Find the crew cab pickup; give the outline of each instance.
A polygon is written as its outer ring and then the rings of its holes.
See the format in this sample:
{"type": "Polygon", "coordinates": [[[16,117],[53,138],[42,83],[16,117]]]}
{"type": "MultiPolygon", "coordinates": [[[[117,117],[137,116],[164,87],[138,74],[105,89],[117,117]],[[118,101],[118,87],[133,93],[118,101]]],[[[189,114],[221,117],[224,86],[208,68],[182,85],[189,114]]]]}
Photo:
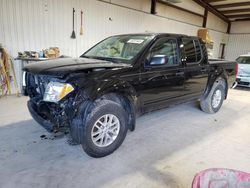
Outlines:
{"type": "Polygon", "coordinates": [[[136,117],[148,112],[166,107],[170,105],[181,103],[192,100],[200,100],[201,109],[208,113],[216,113],[221,107],[223,100],[227,98],[228,90],[235,80],[236,63],[219,60],[213,60],[209,61],[205,45],[199,38],[175,34],[129,34],[109,37],[93,47],[78,58],[60,58],[37,63],[29,64],[24,68],[23,82],[24,94],[29,96],[28,108],[33,118],[50,132],[69,130],[71,136],[74,143],[81,144],[86,153],[93,157],[101,157],[111,154],[122,144],[128,130],[134,131],[136,117]]]}

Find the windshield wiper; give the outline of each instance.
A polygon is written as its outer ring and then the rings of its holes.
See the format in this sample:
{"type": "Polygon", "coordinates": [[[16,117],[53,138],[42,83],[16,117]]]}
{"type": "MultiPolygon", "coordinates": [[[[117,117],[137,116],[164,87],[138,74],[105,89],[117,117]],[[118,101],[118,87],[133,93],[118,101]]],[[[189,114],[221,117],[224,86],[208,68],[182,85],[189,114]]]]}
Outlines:
{"type": "Polygon", "coordinates": [[[113,59],[106,57],[93,56],[93,57],[90,58],[96,59],[105,60],[109,61],[113,59]]]}
{"type": "Polygon", "coordinates": [[[83,55],[79,56],[82,58],[91,58],[91,57],[83,55]]]}
{"type": "Polygon", "coordinates": [[[115,63],[126,63],[123,61],[115,58],[107,57],[93,56],[91,56],[82,55],[79,57],[85,58],[89,58],[94,59],[103,60],[115,63]]]}
{"type": "Polygon", "coordinates": [[[95,56],[89,56],[89,58],[97,59],[102,60],[109,61],[115,63],[123,63],[123,62],[117,59],[109,57],[105,57],[95,56]]]}

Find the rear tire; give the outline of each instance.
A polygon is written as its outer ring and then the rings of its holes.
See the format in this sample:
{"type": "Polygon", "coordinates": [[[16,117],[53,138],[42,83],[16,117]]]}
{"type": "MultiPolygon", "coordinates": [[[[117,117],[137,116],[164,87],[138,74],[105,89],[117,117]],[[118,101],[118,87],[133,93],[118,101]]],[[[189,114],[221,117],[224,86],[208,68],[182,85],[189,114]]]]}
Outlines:
{"type": "Polygon", "coordinates": [[[121,145],[125,138],[127,133],[128,128],[127,123],[126,113],[122,106],[118,103],[108,100],[104,99],[97,102],[94,107],[91,111],[86,120],[86,124],[84,130],[83,138],[82,147],[87,154],[92,157],[98,158],[106,156],[114,152],[121,145]]]}
{"type": "Polygon", "coordinates": [[[206,98],[201,100],[200,102],[200,106],[203,112],[210,113],[210,114],[218,112],[222,105],[225,98],[225,90],[226,92],[225,81],[223,80],[219,80],[215,82],[210,92],[206,98]]]}

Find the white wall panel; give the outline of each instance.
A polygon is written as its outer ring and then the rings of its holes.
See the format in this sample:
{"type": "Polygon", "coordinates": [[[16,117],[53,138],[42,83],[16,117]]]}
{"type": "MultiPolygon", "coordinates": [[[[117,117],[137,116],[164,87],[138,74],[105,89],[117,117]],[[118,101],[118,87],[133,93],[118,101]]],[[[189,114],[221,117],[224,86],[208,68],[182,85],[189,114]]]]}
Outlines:
{"type": "Polygon", "coordinates": [[[161,17],[136,11],[122,7],[120,7],[97,1],[88,4],[84,4],[84,1],[79,1],[79,7],[84,7],[85,16],[85,32],[84,36],[78,36],[78,54],[80,54],[87,49],[97,42],[106,37],[111,35],[118,34],[128,33],[149,32],[159,32],[180,33],[190,35],[196,35],[199,27],[188,24],[175,21],[161,17]],[[94,19],[87,19],[93,17],[94,15],[94,19]],[[110,17],[112,21],[109,20],[110,17]],[[97,31],[99,32],[92,32],[97,31]],[[95,9],[95,11],[92,10],[95,9]]]}
{"type": "Polygon", "coordinates": [[[250,34],[230,34],[228,43],[225,54],[227,59],[231,60],[235,60],[239,55],[246,54],[250,52],[250,34]]]}
{"type": "Polygon", "coordinates": [[[193,25],[200,26],[202,25],[203,18],[184,11],[178,10],[175,8],[158,3],[156,7],[156,9],[157,15],[158,15],[169,18],[175,20],[181,21],[182,22],[186,22],[193,25]]]}
{"type": "Polygon", "coordinates": [[[115,4],[120,5],[131,8],[139,10],[146,12],[148,12],[149,13],[151,9],[151,0],[125,0],[127,1],[121,0],[105,0],[108,2],[115,4]]]}
{"type": "Polygon", "coordinates": [[[88,48],[98,41],[110,35],[116,34],[148,31],[155,32],[164,32],[181,33],[191,35],[196,35],[198,27],[201,23],[200,18],[189,16],[182,14],[178,11],[176,11],[179,15],[186,18],[179,22],[174,20],[160,17],[106,3],[94,0],[0,0],[0,20],[1,24],[0,35],[0,42],[3,43],[12,55],[16,56],[18,51],[31,50],[38,50],[54,46],[60,47],[62,54],[68,55],[76,57],[88,48]],[[70,38],[72,30],[72,8],[76,7],[76,26],[75,28],[77,36],[76,40],[70,38]],[[84,12],[84,36],[79,36],[80,20],[80,12],[81,8],[84,12]],[[186,19],[193,20],[192,25],[182,22],[186,19]]]}
{"type": "Polygon", "coordinates": [[[2,14],[0,18],[1,25],[2,29],[0,35],[0,42],[4,44],[5,46],[13,56],[16,56],[18,51],[31,50],[38,50],[50,47],[51,46],[59,46],[63,53],[74,55],[78,55],[74,52],[76,51],[75,46],[76,40],[70,39],[70,35],[72,30],[72,1],[66,0],[0,0],[0,11],[2,14]]]}
{"type": "Polygon", "coordinates": [[[197,3],[192,0],[184,0],[180,3],[176,3],[175,5],[180,7],[182,8],[186,8],[184,9],[190,10],[192,11],[203,15],[204,13],[204,8],[201,6],[197,6],[197,3]]]}
{"type": "Polygon", "coordinates": [[[226,34],[219,32],[211,30],[209,30],[209,33],[214,42],[213,51],[213,58],[220,58],[221,53],[220,55],[219,53],[221,52],[219,52],[220,44],[222,43],[227,44],[229,35],[227,34],[226,34]]]}
{"type": "MultiPolygon", "coordinates": [[[[190,24],[166,18],[162,16],[153,15],[142,12],[149,8],[145,5],[136,4],[141,11],[133,10],[123,7],[95,0],[0,0],[0,43],[3,43],[12,56],[16,57],[18,51],[31,50],[39,50],[53,46],[59,47],[62,54],[77,57],[94,44],[108,36],[116,34],[147,32],[159,32],[178,33],[190,35],[197,35],[197,31],[200,27],[201,21],[199,17],[188,16],[176,11],[183,19],[193,20],[190,24]],[[76,10],[76,20],[75,29],[77,39],[71,39],[70,37],[72,30],[72,10],[73,6],[76,10]],[[84,36],[79,35],[80,23],[80,10],[84,12],[83,16],[84,36]]],[[[226,35],[220,32],[211,32],[217,47],[217,41],[221,41],[226,35]]],[[[20,74],[20,67],[16,61],[17,74],[20,74]]],[[[118,0],[111,0],[114,2],[123,2],[118,0]]]]}
{"type": "Polygon", "coordinates": [[[234,60],[240,55],[250,52],[250,22],[248,21],[243,21],[241,22],[232,22],[231,29],[231,33],[233,34],[230,34],[228,44],[226,50],[226,58],[229,59],[234,60]]]}
{"type": "Polygon", "coordinates": [[[250,34],[250,21],[243,21],[241,22],[232,22],[231,29],[231,31],[229,32],[234,33],[239,33],[246,34],[246,33],[250,34]]]}
{"type": "Polygon", "coordinates": [[[213,14],[209,12],[208,13],[207,24],[207,28],[223,32],[226,32],[227,30],[227,28],[228,24],[218,17],[213,14]]]}

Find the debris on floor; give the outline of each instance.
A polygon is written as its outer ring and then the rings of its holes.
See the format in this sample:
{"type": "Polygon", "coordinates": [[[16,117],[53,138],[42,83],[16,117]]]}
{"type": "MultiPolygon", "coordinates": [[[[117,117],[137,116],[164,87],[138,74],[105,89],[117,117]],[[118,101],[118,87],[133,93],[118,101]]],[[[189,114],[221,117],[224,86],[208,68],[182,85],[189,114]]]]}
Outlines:
{"type": "Polygon", "coordinates": [[[44,135],[44,134],[40,136],[41,140],[46,140],[47,139],[51,140],[60,139],[64,137],[66,134],[67,136],[69,132],[68,131],[62,132],[56,131],[47,135],[44,135]]]}

